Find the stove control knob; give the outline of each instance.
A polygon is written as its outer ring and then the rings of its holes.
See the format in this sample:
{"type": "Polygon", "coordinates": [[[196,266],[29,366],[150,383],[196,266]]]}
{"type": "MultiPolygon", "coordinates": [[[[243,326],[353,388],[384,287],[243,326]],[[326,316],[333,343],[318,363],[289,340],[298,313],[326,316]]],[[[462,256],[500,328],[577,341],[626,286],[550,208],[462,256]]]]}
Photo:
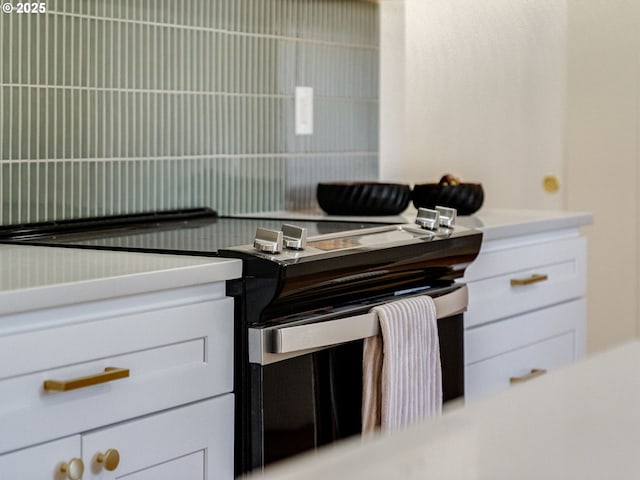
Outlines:
{"type": "Polygon", "coordinates": [[[307,229],[305,228],[290,224],[283,224],[282,226],[283,240],[285,248],[296,250],[302,250],[306,247],[307,233],[307,229]]]}
{"type": "Polygon", "coordinates": [[[254,243],[254,247],[258,252],[269,253],[281,253],[283,246],[283,233],[280,231],[261,228],[257,228],[254,243]]]}
{"type": "Polygon", "coordinates": [[[437,206],[435,207],[439,214],[439,222],[441,226],[448,228],[453,228],[456,222],[457,210],[453,208],[437,206]]]}
{"type": "Polygon", "coordinates": [[[438,230],[440,223],[440,213],[435,210],[424,208],[419,208],[417,216],[415,223],[424,229],[433,230],[438,230]]]}

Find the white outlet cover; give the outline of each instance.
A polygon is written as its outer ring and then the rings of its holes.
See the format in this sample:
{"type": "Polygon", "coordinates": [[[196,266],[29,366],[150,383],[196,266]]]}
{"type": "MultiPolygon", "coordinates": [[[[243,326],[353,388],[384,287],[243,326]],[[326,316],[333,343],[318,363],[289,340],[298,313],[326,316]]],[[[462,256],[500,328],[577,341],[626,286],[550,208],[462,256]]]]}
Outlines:
{"type": "Polygon", "coordinates": [[[313,87],[306,87],[300,86],[295,88],[295,135],[309,135],[313,134],[313,87]]]}

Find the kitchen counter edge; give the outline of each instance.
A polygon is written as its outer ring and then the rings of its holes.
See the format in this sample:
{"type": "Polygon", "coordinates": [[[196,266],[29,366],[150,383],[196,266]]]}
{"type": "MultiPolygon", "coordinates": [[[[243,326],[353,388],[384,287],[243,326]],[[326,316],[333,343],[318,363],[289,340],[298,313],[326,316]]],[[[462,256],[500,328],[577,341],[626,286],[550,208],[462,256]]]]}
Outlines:
{"type": "Polygon", "coordinates": [[[125,296],[218,282],[240,277],[242,269],[241,261],[233,259],[143,253],[48,247],[7,245],[0,245],[0,315],[4,315],[125,296]]]}

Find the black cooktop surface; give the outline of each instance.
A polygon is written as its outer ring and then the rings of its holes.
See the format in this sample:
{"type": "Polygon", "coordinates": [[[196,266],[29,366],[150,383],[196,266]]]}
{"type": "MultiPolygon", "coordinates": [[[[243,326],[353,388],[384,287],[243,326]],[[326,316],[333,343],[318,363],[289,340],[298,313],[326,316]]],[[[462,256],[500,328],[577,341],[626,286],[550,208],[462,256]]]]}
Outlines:
{"type": "Polygon", "coordinates": [[[252,243],[257,227],[280,230],[283,223],[292,223],[308,229],[308,235],[313,236],[350,230],[356,230],[384,224],[346,221],[322,221],[234,217],[219,217],[212,211],[202,210],[201,214],[192,214],[188,210],[186,216],[179,212],[175,215],[167,215],[160,218],[154,214],[117,217],[122,221],[114,221],[114,217],[72,220],[67,221],[15,226],[0,227],[0,241],[25,243],[50,246],[55,245],[99,249],[172,253],[215,255],[218,250],[252,243]]]}

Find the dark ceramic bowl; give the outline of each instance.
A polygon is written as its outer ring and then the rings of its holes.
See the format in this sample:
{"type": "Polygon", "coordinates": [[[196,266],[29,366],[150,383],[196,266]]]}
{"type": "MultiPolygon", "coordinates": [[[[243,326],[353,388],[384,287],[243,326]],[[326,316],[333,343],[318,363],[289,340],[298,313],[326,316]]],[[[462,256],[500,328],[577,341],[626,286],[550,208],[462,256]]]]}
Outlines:
{"type": "Polygon", "coordinates": [[[322,210],[331,215],[358,215],[369,216],[396,215],[404,211],[408,206],[411,196],[411,190],[408,185],[387,183],[369,182],[324,182],[317,185],[317,201],[322,210]]]}
{"type": "Polygon", "coordinates": [[[477,183],[461,183],[454,185],[444,185],[433,183],[429,184],[419,184],[415,185],[412,193],[412,199],[413,205],[417,208],[423,207],[432,209],[436,206],[443,206],[457,209],[457,215],[469,215],[479,210],[483,203],[484,195],[482,185],[477,183]]]}

